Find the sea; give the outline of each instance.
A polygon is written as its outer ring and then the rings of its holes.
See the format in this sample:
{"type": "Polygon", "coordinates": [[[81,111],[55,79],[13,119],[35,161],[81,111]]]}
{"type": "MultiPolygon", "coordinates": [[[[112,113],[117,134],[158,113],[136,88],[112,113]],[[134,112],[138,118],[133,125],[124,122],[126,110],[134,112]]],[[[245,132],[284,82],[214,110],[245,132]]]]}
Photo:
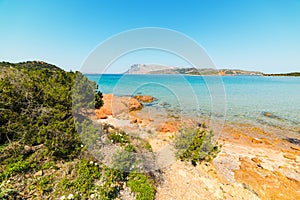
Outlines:
{"type": "Polygon", "coordinates": [[[176,75],[145,75],[123,74],[86,74],[89,80],[95,81],[99,85],[99,90],[103,93],[112,93],[118,96],[150,95],[154,97],[155,101],[151,103],[145,104],[145,107],[151,108],[162,112],[166,112],[185,117],[203,118],[217,120],[227,123],[251,124],[256,126],[277,128],[278,130],[287,131],[300,134],[300,77],[247,76],[198,76],[176,75]]]}

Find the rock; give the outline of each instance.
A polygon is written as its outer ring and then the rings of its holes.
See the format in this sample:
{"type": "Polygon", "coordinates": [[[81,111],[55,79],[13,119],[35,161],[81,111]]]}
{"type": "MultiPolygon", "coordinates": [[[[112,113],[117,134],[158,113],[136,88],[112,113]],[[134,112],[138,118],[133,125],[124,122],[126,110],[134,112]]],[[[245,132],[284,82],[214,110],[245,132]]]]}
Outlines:
{"type": "Polygon", "coordinates": [[[130,122],[133,123],[137,123],[139,121],[136,119],[134,119],[130,122]]]}
{"type": "Polygon", "coordinates": [[[104,104],[100,109],[96,109],[95,113],[97,119],[105,119],[110,115],[114,115],[114,116],[131,111],[139,110],[143,108],[143,104],[138,101],[137,99],[130,97],[124,97],[126,96],[121,97],[115,96],[112,94],[103,94],[103,98],[104,104]]]}
{"type": "Polygon", "coordinates": [[[32,151],[31,147],[27,145],[24,146],[24,151],[27,152],[28,152],[32,151]]]}
{"type": "Polygon", "coordinates": [[[134,98],[140,101],[147,103],[151,103],[155,100],[154,99],[153,97],[148,95],[145,96],[139,95],[135,96],[134,97],[134,98]]]}
{"type": "Polygon", "coordinates": [[[158,131],[163,133],[172,132],[177,132],[178,130],[178,124],[171,122],[167,122],[165,123],[157,129],[158,131]]]}
{"type": "Polygon", "coordinates": [[[23,152],[24,154],[28,153],[32,153],[44,147],[44,144],[40,144],[40,145],[33,146],[25,145],[24,148],[23,152]]]}
{"type": "Polygon", "coordinates": [[[262,115],[269,118],[281,120],[281,118],[280,117],[269,112],[262,112],[262,115]]]}
{"type": "Polygon", "coordinates": [[[95,112],[97,119],[106,119],[108,117],[107,114],[104,113],[102,109],[96,109],[95,112]]]}
{"type": "Polygon", "coordinates": [[[264,142],[260,139],[258,138],[252,138],[252,143],[256,144],[260,144],[264,142]]]}
{"type": "Polygon", "coordinates": [[[112,133],[115,132],[115,129],[111,128],[113,127],[108,127],[107,131],[108,133],[112,133]]]}
{"type": "Polygon", "coordinates": [[[291,160],[295,160],[296,162],[296,157],[297,159],[296,155],[292,154],[283,154],[283,157],[291,160]]]}
{"type": "Polygon", "coordinates": [[[41,170],[37,172],[34,174],[34,177],[41,176],[43,176],[43,171],[41,170]]]}
{"type": "Polygon", "coordinates": [[[256,163],[261,163],[262,160],[256,157],[254,157],[250,159],[252,160],[252,161],[256,163]]]}
{"type": "Polygon", "coordinates": [[[294,150],[300,151],[300,147],[294,146],[289,147],[294,150]]]}
{"type": "Polygon", "coordinates": [[[143,108],[143,106],[137,99],[131,98],[130,97],[128,105],[129,111],[132,111],[139,110],[143,108]]]}
{"type": "Polygon", "coordinates": [[[96,109],[96,115],[97,119],[105,119],[109,116],[107,115],[112,115],[112,103],[114,96],[113,94],[103,94],[103,100],[104,104],[103,105],[100,109],[96,109]]]}

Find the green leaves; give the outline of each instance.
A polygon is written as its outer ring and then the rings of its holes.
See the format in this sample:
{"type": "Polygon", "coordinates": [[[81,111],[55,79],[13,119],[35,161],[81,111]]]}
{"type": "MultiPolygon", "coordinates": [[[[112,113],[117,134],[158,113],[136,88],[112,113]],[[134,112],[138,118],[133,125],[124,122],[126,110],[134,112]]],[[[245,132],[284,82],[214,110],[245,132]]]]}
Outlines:
{"type": "Polygon", "coordinates": [[[18,64],[0,63],[0,92],[1,96],[0,103],[0,144],[4,144],[10,141],[18,141],[24,144],[32,145],[36,145],[44,143],[51,155],[65,158],[75,156],[77,148],[81,143],[77,132],[75,128],[72,110],[73,100],[75,100],[74,106],[78,108],[98,108],[103,105],[101,92],[95,92],[96,84],[90,81],[79,72],[66,72],[54,66],[41,62],[27,62],[18,64]],[[73,98],[71,97],[75,89],[84,93],[74,93],[73,98]]]}
{"type": "Polygon", "coordinates": [[[180,133],[175,139],[175,149],[177,149],[176,155],[179,159],[185,161],[183,160],[191,161],[191,162],[194,166],[198,163],[202,161],[210,161],[214,158],[215,158],[218,152],[219,152],[219,148],[217,144],[215,144],[212,138],[213,138],[213,133],[208,131],[204,129],[183,129],[180,133]]]}

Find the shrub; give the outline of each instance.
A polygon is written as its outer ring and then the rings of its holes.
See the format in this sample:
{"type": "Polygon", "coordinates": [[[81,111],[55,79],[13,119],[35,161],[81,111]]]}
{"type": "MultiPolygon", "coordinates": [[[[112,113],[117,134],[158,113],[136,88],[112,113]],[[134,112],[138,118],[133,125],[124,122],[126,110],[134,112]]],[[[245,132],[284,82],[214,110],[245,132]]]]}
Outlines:
{"type": "Polygon", "coordinates": [[[185,129],[181,130],[179,134],[175,139],[175,149],[177,150],[176,155],[180,160],[185,161],[191,161],[191,162],[194,166],[198,163],[202,161],[210,161],[214,158],[215,158],[217,154],[219,151],[219,145],[215,144],[212,137],[213,137],[213,133],[212,131],[208,131],[205,129],[201,129],[197,128],[199,129],[185,129]]]}
{"type": "Polygon", "coordinates": [[[137,173],[131,173],[128,178],[129,178],[127,185],[131,190],[131,191],[135,193],[136,197],[137,200],[153,200],[155,196],[155,192],[154,181],[148,178],[146,175],[137,173]]]}

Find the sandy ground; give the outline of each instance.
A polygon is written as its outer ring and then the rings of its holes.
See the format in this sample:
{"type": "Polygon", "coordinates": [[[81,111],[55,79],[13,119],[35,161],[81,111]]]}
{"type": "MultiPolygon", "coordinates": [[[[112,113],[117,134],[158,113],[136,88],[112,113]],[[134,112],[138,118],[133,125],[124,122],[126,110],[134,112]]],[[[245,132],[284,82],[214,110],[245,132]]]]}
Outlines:
{"type": "MultiPolygon", "coordinates": [[[[195,167],[188,163],[177,161],[171,158],[161,165],[163,176],[163,182],[158,186],[157,190],[156,199],[163,200],[176,199],[300,199],[300,136],[294,135],[288,135],[278,137],[271,129],[267,131],[264,129],[247,124],[225,124],[221,134],[218,134],[218,143],[222,145],[221,151],[212,163],[203,163],[195,167]]],[[[108,123],[121,128],[129,132],[135,133],[148,140],[151,145],[153,150],[158,153],[167,151],[170,143],[174,135],[182,124],[186,125],[197,126],[197,121],[190,119],[180,119],[168,116],[164,113],[149,111],[147,108],[140,111],[128,112],[117,115],[111,115],[106,119],[99,120],[100,123],[108,123]]],[[[165,160],[166,156],[161,158],[165,160]]]]}

